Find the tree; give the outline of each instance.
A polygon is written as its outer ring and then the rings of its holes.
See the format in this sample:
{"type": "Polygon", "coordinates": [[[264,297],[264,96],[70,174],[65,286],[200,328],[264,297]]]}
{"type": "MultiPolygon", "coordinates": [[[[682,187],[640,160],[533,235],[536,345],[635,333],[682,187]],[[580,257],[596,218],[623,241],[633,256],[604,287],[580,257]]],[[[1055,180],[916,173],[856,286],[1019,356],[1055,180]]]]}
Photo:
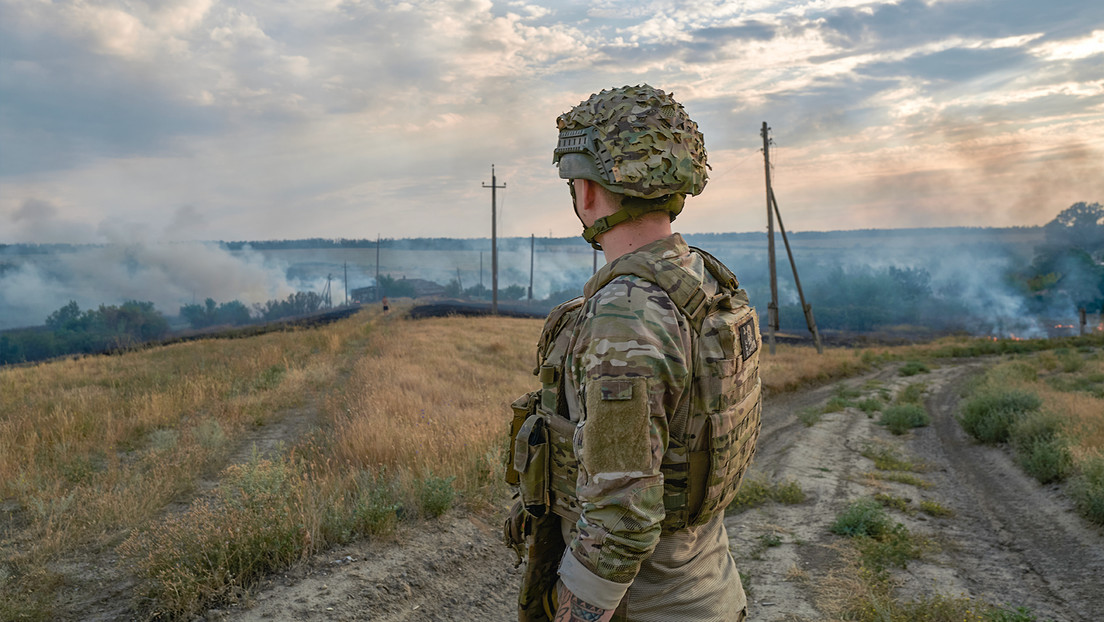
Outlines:
{"type": "Polygon", "coordinates": [[[379,276],[379,286],[381,290],[381,295],[393,298],[404,297],[415,297],[415,290],[413,284],[404,279],[395,279],[388,274],[379,276]]]}
{"type": "Polygon", "coordinates": [[[1081,248],[1091,253],[1104,247],[1104,207],[1099,203],[1078,202],[1065,209],[1044,227],[1048,243],[1061,246],[1071,246],[1081,248]]]}

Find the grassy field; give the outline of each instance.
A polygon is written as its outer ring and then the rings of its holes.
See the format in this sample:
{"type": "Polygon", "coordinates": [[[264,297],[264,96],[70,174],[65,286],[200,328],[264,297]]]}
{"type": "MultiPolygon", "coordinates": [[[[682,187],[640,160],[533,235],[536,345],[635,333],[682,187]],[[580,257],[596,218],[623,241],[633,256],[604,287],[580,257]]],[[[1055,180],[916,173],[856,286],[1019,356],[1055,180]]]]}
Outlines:
{"type": "MultiPolygon", "coordinates": [[[[333,545],[390,531],[403,521],[438,516],[457,502],[477,511],[491,509],[506,492],[500,476],[511,399],[537,385],[531,373],[541,321],[503,318],[444,318],[413,321],[402,317],[402,304],[388,316],[372,309],[328,326],[267,334],[244,339],[211,339],[127,353],[0,369],[0,619],[51,619],[58,593],[74,584],[77,561],[101,564],[118,556],[120,572],[135,574],[139,610],[151,616],[180,619],[234,597],[262,576],[333,545]],[[274,450],[255,450],[253,440],[275,429],[288,435],[274,450]]],[[[770,395],[852,375],[886,359],[939,356],[938,348],[865,351],[829,348],[823,357],[804,347],[780,346],[776,355],[762,355],[762,375],[770,395]]],[[[1093,446],[1070,446],[1079,461],[1104,445],[1104,433],[1081,434],[1093,446]]],[[[1066,399],[1061,388],[1039,386],[1046,400],[1066,399]]]]}

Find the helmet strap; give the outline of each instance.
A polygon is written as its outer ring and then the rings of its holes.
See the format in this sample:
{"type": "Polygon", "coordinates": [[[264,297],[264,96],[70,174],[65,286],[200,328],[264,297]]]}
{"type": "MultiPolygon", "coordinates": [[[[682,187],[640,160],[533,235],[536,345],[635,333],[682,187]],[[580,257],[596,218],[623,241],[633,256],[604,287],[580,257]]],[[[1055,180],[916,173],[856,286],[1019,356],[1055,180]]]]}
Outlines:
{"type": "Polygon", "coordinates": [[[684,195],[677,194],[649,200],[628,196],[622,198],[622,208],[613,214],[599,218],[589,227],[584,226],[582,237],[596,250],[602,250],[601,246],[596,242],[596,238],[608,231],[617,225],[629,220],[638,218],[644,214],[656,211],[667,211],[671,221],[682,211],[684,195]]]}

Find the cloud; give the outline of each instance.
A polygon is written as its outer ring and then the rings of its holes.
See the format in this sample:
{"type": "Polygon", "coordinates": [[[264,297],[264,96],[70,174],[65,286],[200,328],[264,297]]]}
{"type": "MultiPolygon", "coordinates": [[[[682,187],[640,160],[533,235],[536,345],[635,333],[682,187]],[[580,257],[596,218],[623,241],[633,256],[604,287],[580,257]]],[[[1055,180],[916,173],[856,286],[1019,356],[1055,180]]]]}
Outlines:
{"type": "MultiPolygon", "coordinates": [[[[1008,146],[1008,158],[987,158],[981,172],[1036,166],[1035,157],[1076,141],[1094,155],[1103,148],[1101,52],[1104,5],[1090,0],[1045,4],[1027,0],[975,0],[970,2],[774,0],[646,1],[413,0],[385,3],[336,0],[253,3],[214,0],[61,2],[0,1],[0,214],[13,214],[28,201],[45,201],[57,210],[50,223],[76,223],[62,233],[101,240],[100,222],[144,223],[147,231],[240,239],[340,235],[485,235],[485,225],[465,215],[484,209],[487,198],[478,185],[494,162],[510,184],[518,228],[574,233],[576,226],[549,161],[555,116],[602,87],[647,82],[674,92],[706,132],[706,145],[719,158],[741,153],[740,180],[716,178],[698,202],[701,216],[681,221],[708,230],[718,221],[755,229],[759,222],[730,218],[726,206],[745,197],[757,204],[761,175],[753,154],[763,120],[775,127],[780,178],[795,184],[787,194],[809,202],[793,208],[802,228],[893,225],[898,219],[878,220],[876,203],[937,205],[944,196],[930,171],[944,171],[969,196],[1004,195],[985,177],[949,168],[979,164],[969,157],[938,164],[936,154],[971,152],[974,139],[1008,146]],[[920,195],[868,184],[899,179],[920,195]],[[854,177],[834,179],[841,162],[855,162],[854,177]],[[826,167],[830,191],[820,192],[818,167],[826,167]]],[[[954,216],[969,224],[1006,224],[1015,215],[978,202],[979,208],[954,216]]],[[[25,225],[0,230],[0,241],[22,241],[42,230],[25,225]]],[[[1096,191],[1091,179],[1078,182],[1085,193],[1096,191]]]]}

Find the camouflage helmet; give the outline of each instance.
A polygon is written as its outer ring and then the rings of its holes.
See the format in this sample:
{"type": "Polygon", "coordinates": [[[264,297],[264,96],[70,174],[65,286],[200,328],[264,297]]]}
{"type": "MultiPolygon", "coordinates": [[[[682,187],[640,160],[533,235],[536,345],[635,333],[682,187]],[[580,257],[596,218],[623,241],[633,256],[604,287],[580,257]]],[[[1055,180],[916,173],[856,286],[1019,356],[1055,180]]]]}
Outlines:
{"type": "Polygon", "coordinates": [[[698,195],[706,185],[708,164],[703,138],[695,122],[689,118],[682,105],[665,92],[645,84],[600,91],[557,118],[559,138],[552,161],[559,165],[560,177],[566,179],[593,179],[614,193],[645,199],[655,199],[672,195],[698,195]]]}

